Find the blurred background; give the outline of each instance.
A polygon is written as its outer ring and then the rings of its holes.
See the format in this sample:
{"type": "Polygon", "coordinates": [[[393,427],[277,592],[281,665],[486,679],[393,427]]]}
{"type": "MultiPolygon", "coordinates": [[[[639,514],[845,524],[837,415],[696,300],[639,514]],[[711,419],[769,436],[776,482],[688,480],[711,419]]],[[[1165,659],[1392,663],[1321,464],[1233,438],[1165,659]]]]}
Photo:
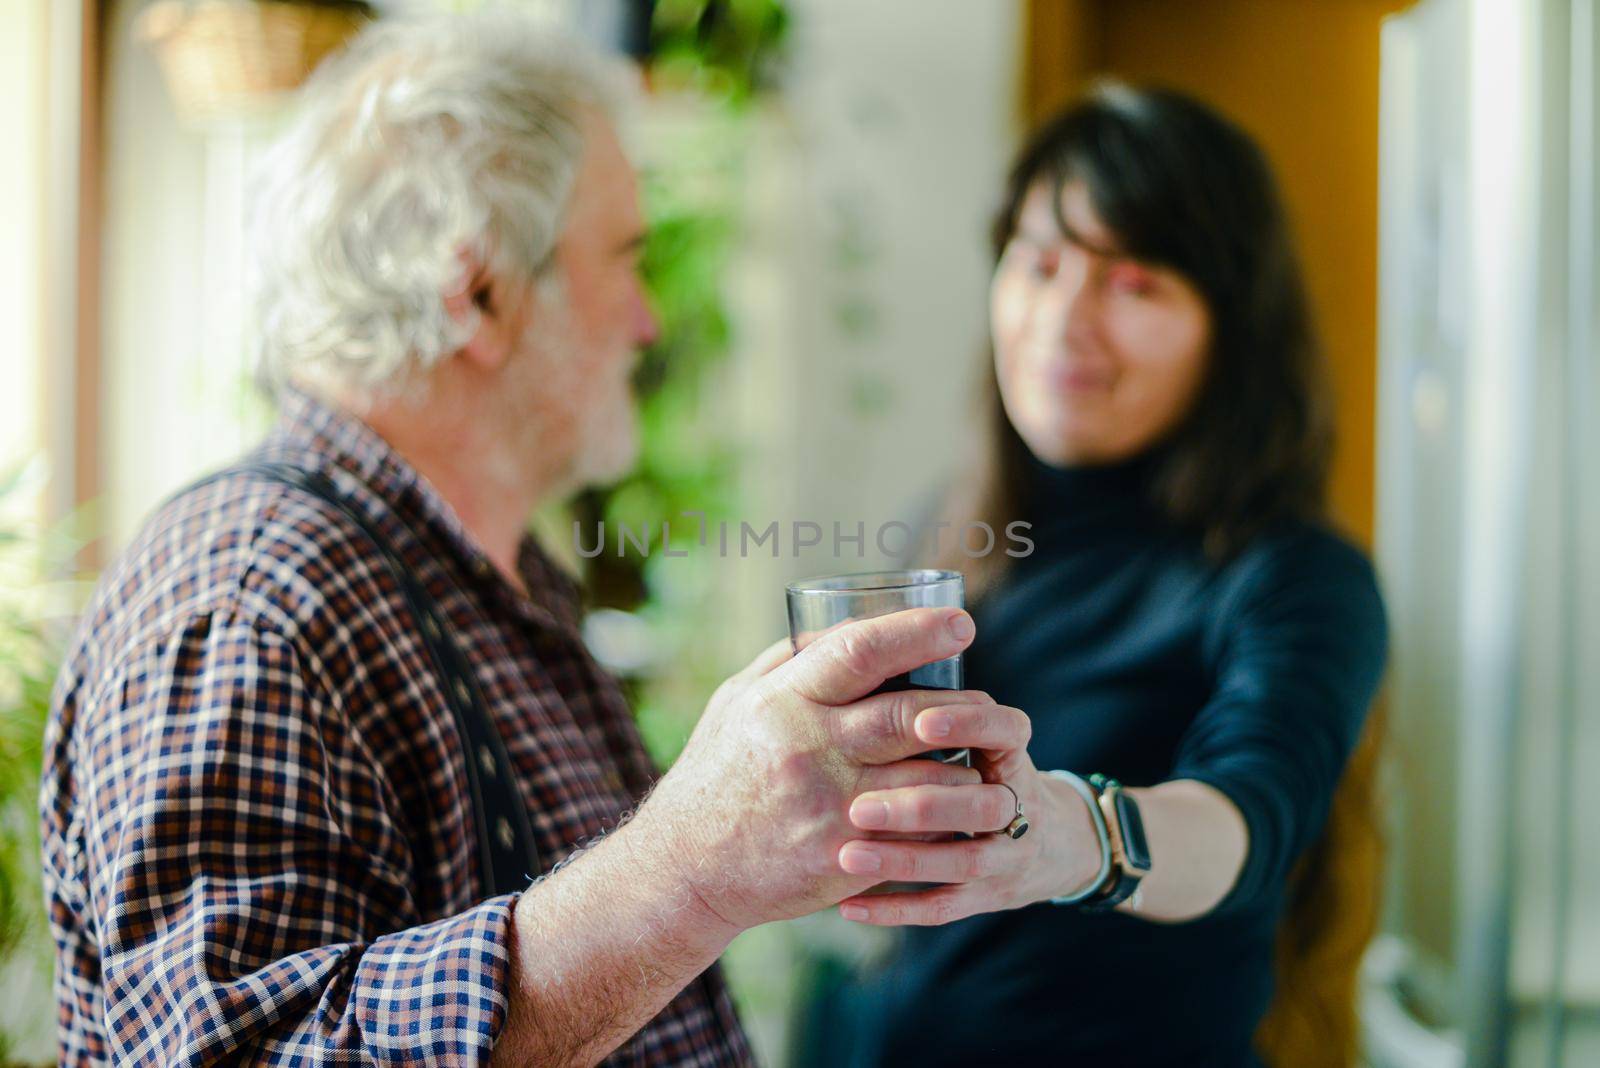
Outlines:
{"type": "MultiPolygon", "coordinates": [[[[1597,0],[525,0],[520,6],[635,59],[647,86],[630,131],[653,226],[643,265],[665,330],[640,372],[644,454],[636,474],[539,519],[592,589],[591,645],[629,684],[648,743],[663,764],[673,759],[715,683],[784,631],[782,583],[800,575],[876,566],[875,526],[920,520],[973,441],[986,331],[988,219],[1008,157],[1026,128],[1102,74],[1177,85],[1221,107],[1266,147],[1289,200],[1338,391],[1340,442],[1332,493],[1339,523],[1376,553],[1394,625],[1392,666],[1380,705],[1386,872],[1380,934],[1366,952],[1360,992],[1363,1056],[1372,1066],[1600,1065],[1600,779],[1588,773],[1600,757],[1600,475],[1581,458],[1600,453],[1597,0]],[[576,556],[571,519],[672,525],[684,555],[576,556]],[[784,526],[782,554],[728,562],[696,547],[698,518],[784,526]],[[870,534],[837,554],[826,523],[846,516],[870,534]],[[821,545],[791,553],[788,523],[824,523],[821,545]]],[[[163,496],[248,447],[272,420],[249,381],[241,306],[251,164],[286,118],[288,90],[365,15],[478,6],[470,0],[361,4],[291,0],[4,0],[0,13],[0,450],[0,1062],[51,1060],[50,952],[39,904],[35,820],[39,735],[58,650],[87,586],[163,496]]],[[[863,932],[817,917],[749,932],[729,954],[735,992],[764,1064],[786,1064],[797,1004],[818,975],[874,952],[863,932]]]]}

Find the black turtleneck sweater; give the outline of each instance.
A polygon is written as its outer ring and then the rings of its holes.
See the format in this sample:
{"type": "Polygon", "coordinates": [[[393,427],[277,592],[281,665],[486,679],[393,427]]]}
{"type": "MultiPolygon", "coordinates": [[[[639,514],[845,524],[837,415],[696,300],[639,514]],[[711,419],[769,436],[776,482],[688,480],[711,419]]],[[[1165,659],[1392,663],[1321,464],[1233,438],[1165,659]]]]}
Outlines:
{"type": "Polygon", "coordinates": [[[1207,782],[1235,801],[1249,828],[1249,853],[1235,886],[1213,912],[1189,923],[1161,925],[1121,913],[1090,914],[1045,903],[932,928],[906,928],[888,966],[849,981],[813,1008],[804,1060],[833,1066],[1039,1064],[1231,1066],[1252,1064],[1251,1038],[1272,993],[1273,945],[1289,869],[1322,828],[1333,791],[1363,723],[1386,657],[1386,620],[1372,570],[1363,553],[1325,528],[1292,522],[1272,529],[1223,566],[1209,564],[1195,539],[1172,528],[1146,502],[1146,462],[1060,470],[1036,463],[1030,472],[1034,553],[1015,562],[1003,582],[973,608],[978,634],[967,655],[966,683],[1028,713],[1034,725],[1030,753],[1037,768],[1106,773],[1137,787],[1182,778],[1207,782]]]}

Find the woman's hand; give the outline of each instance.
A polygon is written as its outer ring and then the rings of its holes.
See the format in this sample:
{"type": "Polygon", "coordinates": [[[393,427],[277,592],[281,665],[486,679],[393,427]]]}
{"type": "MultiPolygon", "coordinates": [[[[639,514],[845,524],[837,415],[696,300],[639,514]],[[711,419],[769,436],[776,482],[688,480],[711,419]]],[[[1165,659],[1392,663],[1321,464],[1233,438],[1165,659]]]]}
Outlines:
{"type": "Polygon", "coordinates": [[[1067,783],[1039,774],[1025,750],[1032,730],[1027,716],[1016,708],[989,703],[928,708],[916,715],[914,730],[932,748],[960,748],[1006,739],[1005,749],[972,749],[974,764],[988,786],[919,786],[869,791],[856,797],[849,810],[850,823],[871,835],[895,834],[896,840],[868,837],[847,842],[838,850],[839,865],[845,872],[896,881],[949,883],[924,891],[856,895],[840,903],[844,918],[877,925],[938,925],[981,913],[1017,908],[1079,890],[1098,873],[1101,856],[1095,829],[1085,802],[1067,783]],[[1012,821],[1019,799],[1031,826],[1019,840],[997,832],[1012,821]],[[971,839],[927,842],[900,839],[954,829],[976,835],[971,839]]]}

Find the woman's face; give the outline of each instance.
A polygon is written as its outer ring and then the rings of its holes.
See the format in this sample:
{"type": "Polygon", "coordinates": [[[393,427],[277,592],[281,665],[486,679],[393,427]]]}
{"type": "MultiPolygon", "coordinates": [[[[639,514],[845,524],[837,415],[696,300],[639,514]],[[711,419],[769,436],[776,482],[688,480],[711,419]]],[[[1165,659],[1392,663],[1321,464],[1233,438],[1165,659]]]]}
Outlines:
{"type": "Polygon", "coordinates": [[[1162,439],[1186,415],[1203,380],[1210,338],[1210,316],[1201,294],[1178,272],[1136,261],[1120,253],[1093,210],[1086,186],[1074,181],[1063,188],[1062,212],[1072,236],[1063,236],[1051,204],[1049,184],[1036,184],[1025,198],[1016,229],[997,266],[991,288],[991,326],[999,387],[1008,418],[1035,456],[1055,466],[1108,463],[1132,457],[1162,439]]]}

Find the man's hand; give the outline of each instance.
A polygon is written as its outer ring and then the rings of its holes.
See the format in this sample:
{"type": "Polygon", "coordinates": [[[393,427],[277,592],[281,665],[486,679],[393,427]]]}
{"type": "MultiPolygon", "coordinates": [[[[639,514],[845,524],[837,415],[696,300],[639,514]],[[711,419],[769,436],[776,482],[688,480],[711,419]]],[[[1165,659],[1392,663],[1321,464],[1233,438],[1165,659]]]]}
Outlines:
{"type": "MultiPolygon", "coordinates": [[[[863,891],[883,878],[845,873],[838,860],[841,845],[862,835],[850,822],[851,802],[865,791],[895,790],[898,796],[939,798],[941,810],[959,810],[963,790],[986,791],[979,771],[913,758],[934,748],[913,729],[919,713],[946,708],[969,723],[973,708],[994,706],[988,695],[967,691],[903,691],[867,696],[887,679],[963,651],[974,635],[970,616],[959,610],[928,608],[853,622],[819,637],[798,655],[789,656],[786,642],[770,648],[716,691],[681,757],[638,812],[631,829],[637,844],[674,868],[714,924],[720,924],[727,936],[768,921],[805,915],[863,891]]],[[[1026,742],[1026,719],[989,717],[990,732],[969,740],[974,747],[1006,750],[1026,742]]],[[[962,829],[919,827],[918,836],[962,829]]]]}
{"type": "MultiPolygon", "coordinates": [[[[496,1050],[496,1064],[592,1064],[604,1057],[721,954],[735,934],[760,923],[811,913],[869,888],[882,878],[848,873],[840,866],[839,851],[847,840],[940,837],[955,827],[865,835],[850,823],[851,803],[869,790],[949,802],[953,791],[972,791],[968,814],[992,801],[978,771],[913,758],[934,748],[912,727],[920,712],[943,707],[966,724],[975,709],[996,707],[984,693],[903,690],[866,697],[887,679],[963,651],[974,633],[970,617],[960,610],[923,608],[843,625],[790,657],[787,642],[771,647],[717,690],[679,760],[630,820],[521,896],[512,933],[508,1018],[496,1050]]],[[[989,716],[969,744],[989,750],[1010,750],[1026,743],[1026,718],[989,716]]]]}

